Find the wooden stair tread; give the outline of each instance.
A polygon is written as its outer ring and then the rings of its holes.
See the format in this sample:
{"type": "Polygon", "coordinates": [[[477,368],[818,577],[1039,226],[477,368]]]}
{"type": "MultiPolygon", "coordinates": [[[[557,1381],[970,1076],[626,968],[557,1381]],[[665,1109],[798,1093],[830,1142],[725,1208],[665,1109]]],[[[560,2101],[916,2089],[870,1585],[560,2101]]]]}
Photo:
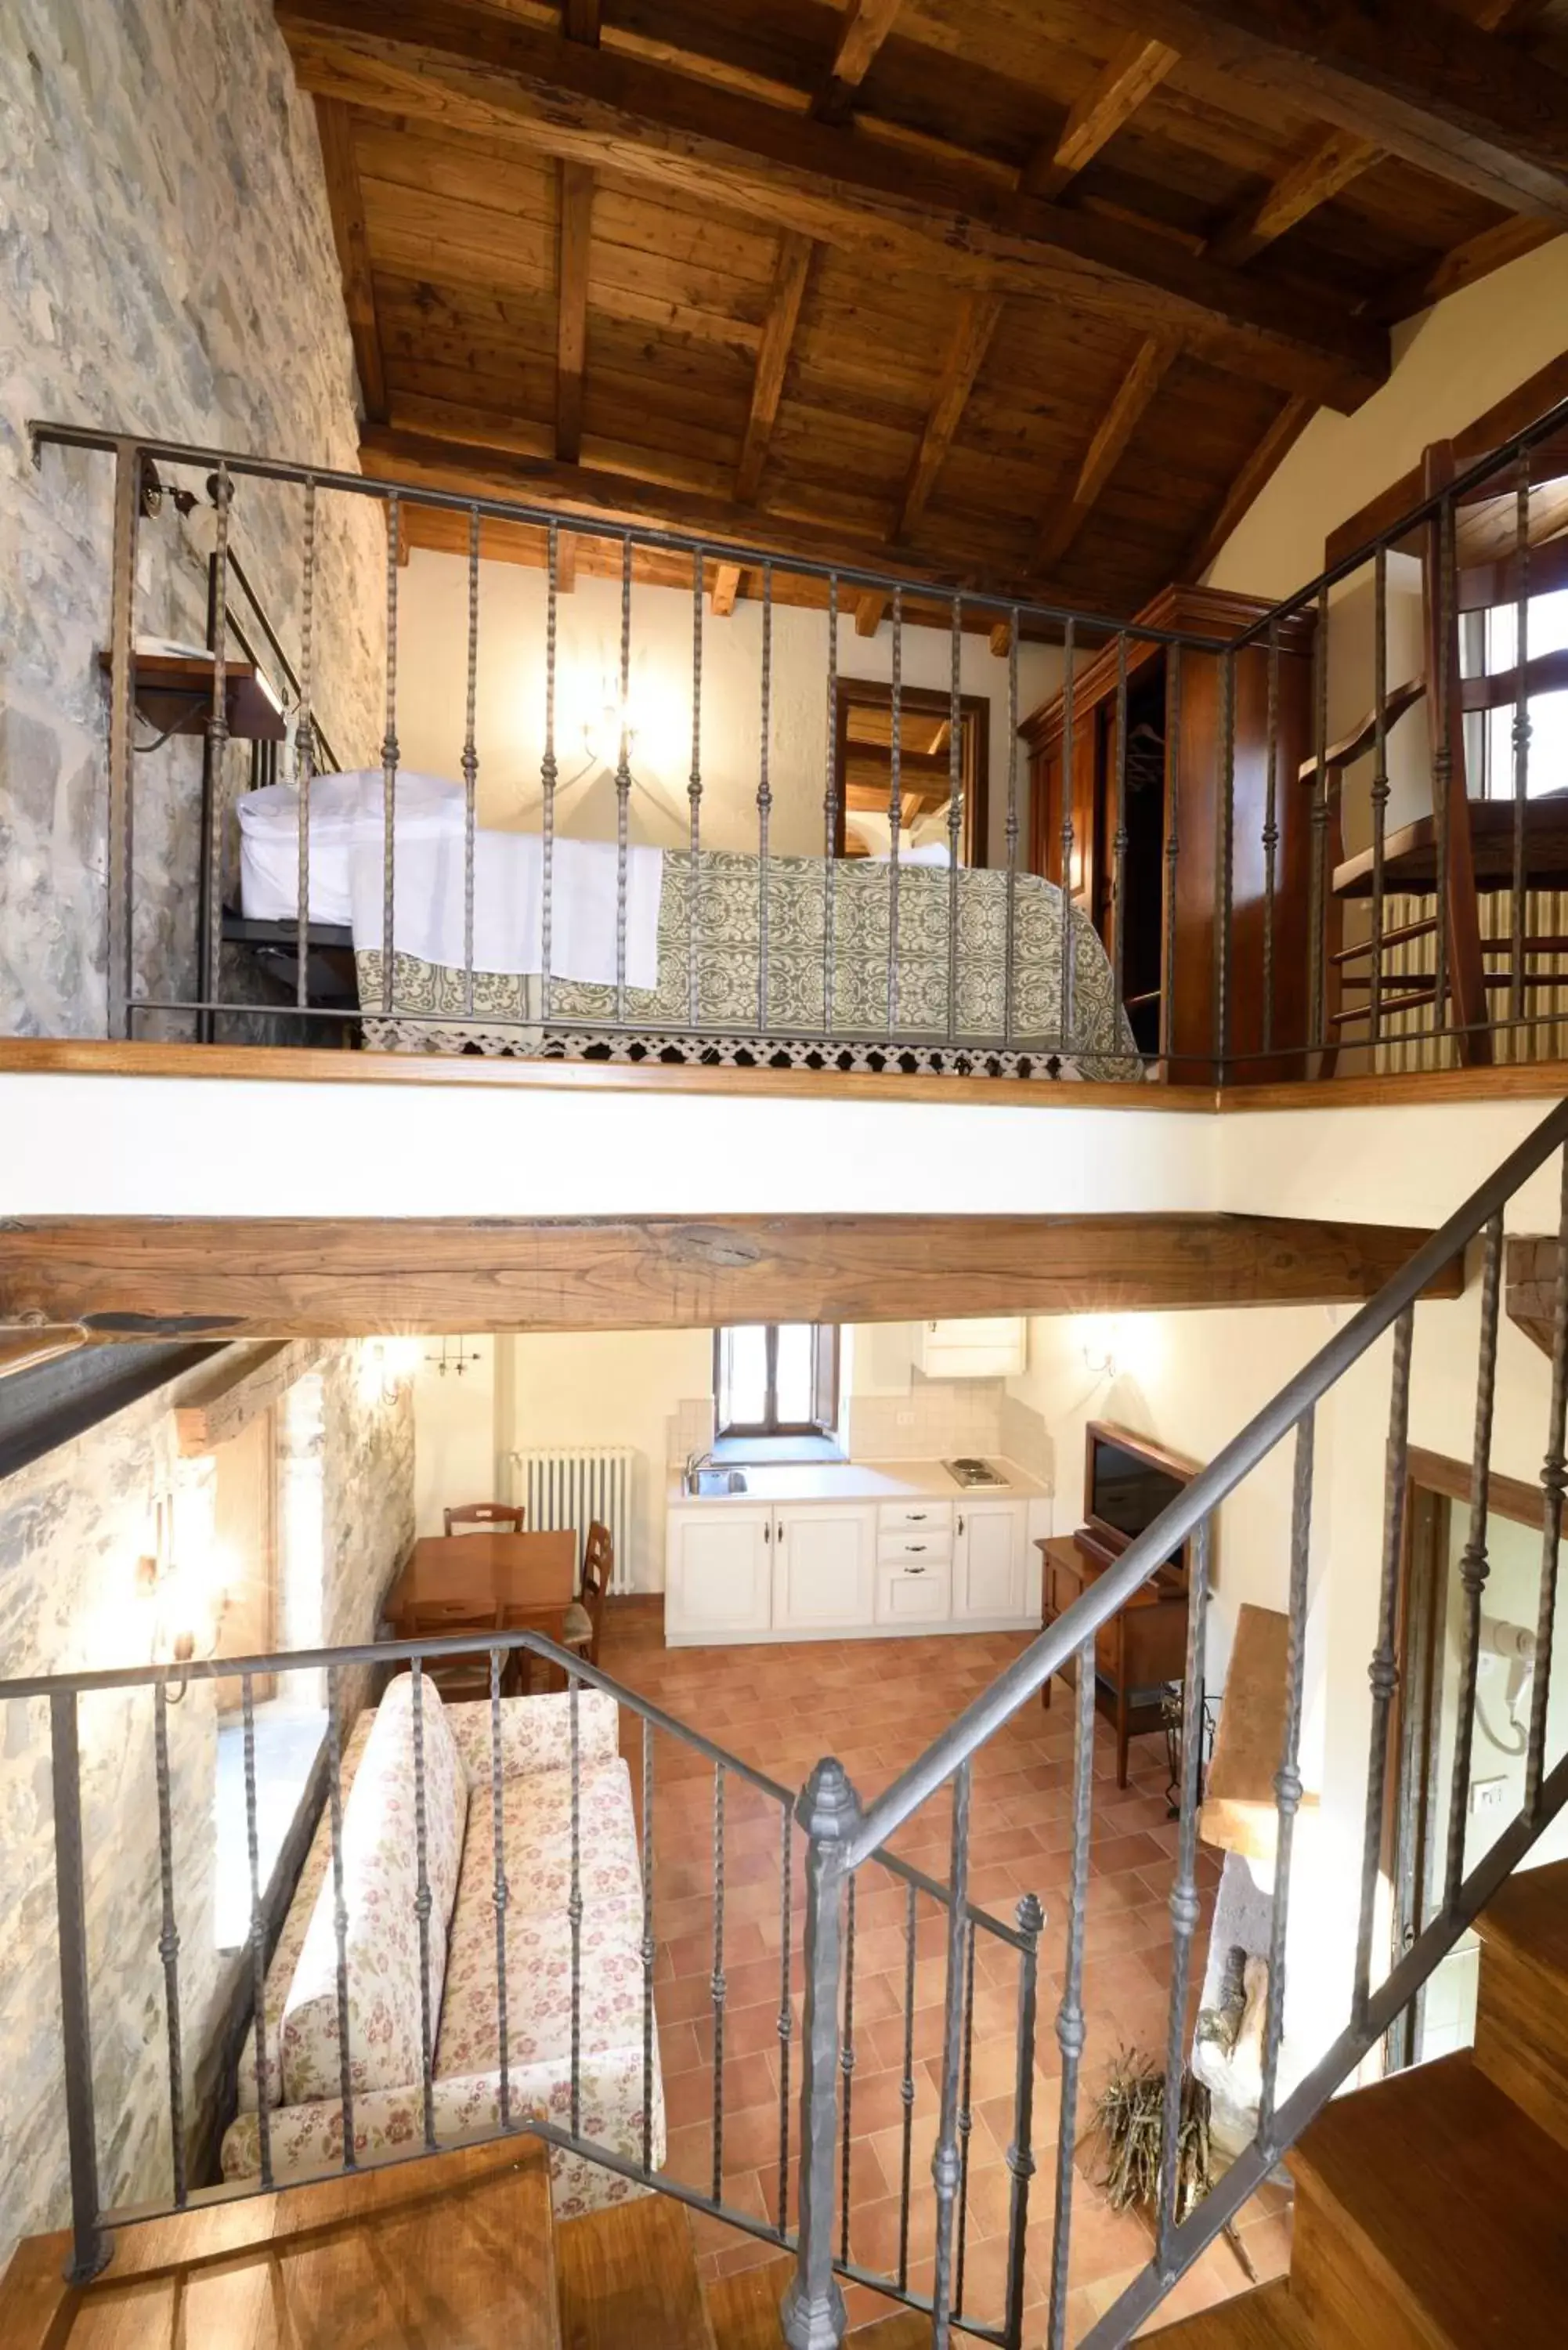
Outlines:
{"type": "MultiPolygon", "coordinates": [[[[783,2340],[777,2311],[795,2266],[793,2258],[784,2256],[715,2282],[706,2289],[717,2350],[780,2350],[783,2340]]],[[[929,2350],[930,2319],[918,2312],[899,2311],[850,2330],[845,2350],[929,2350]]]]}
{"type": "Polygon", "coordinates": [[[1568,1982],[1568,1860],[1541,1867],[1518,1870],[1506,1880],[1477,1921],[1477,1930],[1484,1944],[1501,1943],[1527,1962],[1568,1982]]]}
{"type": "Polygon", "coordinates": [[[1315,2350],[1314,2335],[1284,2278],[1230,2300],[1140,2339],[1169,2345],[1169,2350],[1315,2350]]]}
{"type": "Polygon", "coordinates": [[[555,2235],[563,2350],[715,2350],[714,2337],[698,2272],[690,2223],[684,2206],[665,2195],[642,2194],[558,2224],[555,2235]]]}
{"type": "MultiPolygon", "coordinates": [[[[1407,2338],[1437,2350],[1482,2350],[1494,2344],[1516,2350],[1558,2350],[1568,2304],[1568,2155],[1485,2076],[1467,2052],[1394,2076],[1330,2104],[1287,2159],[1299,2187],[1295,2291],[1305,2310],[1320,2314],[1320,2286],[1303,2257],[1303,2220],[1320,2212],[1335,2276],[1321,2284],[1343,2307],[1353,2272],[1363,2272],[1406,2324],[1407,2338]]],[[[1324,2317],[1324,2339],[1340,2339],[1324,2317]]]]}

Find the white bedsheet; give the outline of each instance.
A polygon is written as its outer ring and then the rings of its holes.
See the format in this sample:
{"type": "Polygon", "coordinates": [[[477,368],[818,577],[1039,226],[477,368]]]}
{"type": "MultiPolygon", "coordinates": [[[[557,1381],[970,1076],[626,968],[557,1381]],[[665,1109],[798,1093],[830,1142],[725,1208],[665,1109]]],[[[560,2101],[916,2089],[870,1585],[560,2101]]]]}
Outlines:
{"type": "MultiPolygon", "coordinates": [[[[421,960],[464,968],[466,957],[464,795],[461,786],[443,779],[400,770],[394,801],[394,946],[421,960]]],[[[379,769],[318,777],[310,786],[310,918],[350,927],[357,945],[380,948],[385,938],[383,777],[379,769]]],[[[472,941],[475,971],[533,976],[543,969],[543,842],[540,836],[478,827],[474,834],[472,941]]],[[[552,850],[550,968],[558,978],[616,984],[618,854],[614,845],[556,837],[552,850]]],[[[239,800],[242,910],[254,920],[295,920],[298,899],[298,795],[294,785],[277,784],[239,800]]],[[[656,987],[662,856],[659,850],[638,847],[627,852],[625,979],[630,987],[656,987]]]]}

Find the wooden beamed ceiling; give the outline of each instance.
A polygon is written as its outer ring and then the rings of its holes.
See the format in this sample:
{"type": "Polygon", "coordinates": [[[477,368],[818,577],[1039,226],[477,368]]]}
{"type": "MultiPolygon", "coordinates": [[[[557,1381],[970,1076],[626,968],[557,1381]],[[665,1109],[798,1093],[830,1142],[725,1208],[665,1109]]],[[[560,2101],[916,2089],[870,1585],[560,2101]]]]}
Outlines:
{"type": "MultiPolygon", "coordinates": [[[[314,97],[364,403],[366,469],[621,520],[658,520],[739,544],[932,582],[1126,613],[1209,559],[1323,404],[1353,410],[1387,376],[1389,325],[1568,226],[1568,0],[1364,0],[1326,13],[1313,0],[276,0],[300,82],[314,97]]],[[[709,571],[717,612],[757,588],[758,572],[730,561],[709,571]]],[[[411,544],[452,545],[454,517],[408,508],[411,544]]],[[[541,534],[486,528],[487,547],[535,561],[541,534]]],[[[863,629],[880,625],[884,599],[852,596],[863,629]]]]}

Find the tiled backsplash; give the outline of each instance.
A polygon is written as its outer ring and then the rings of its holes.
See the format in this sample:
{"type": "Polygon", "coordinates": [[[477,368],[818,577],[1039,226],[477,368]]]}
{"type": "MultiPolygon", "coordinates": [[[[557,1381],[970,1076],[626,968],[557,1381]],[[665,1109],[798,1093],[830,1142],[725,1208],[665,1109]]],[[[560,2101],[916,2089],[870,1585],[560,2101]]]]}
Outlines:
{"type": "Polygon", "coordinates": [[[929,1380],[917,1377],[907,1394],[852,1397],[850,1404],[849,1447],[852,1458],[869,1460],[929,1460],[964,1454],[989,1455],[1002,1451],[1002,1422],[1004,1385],[1001,1379],[929,1380]]]}

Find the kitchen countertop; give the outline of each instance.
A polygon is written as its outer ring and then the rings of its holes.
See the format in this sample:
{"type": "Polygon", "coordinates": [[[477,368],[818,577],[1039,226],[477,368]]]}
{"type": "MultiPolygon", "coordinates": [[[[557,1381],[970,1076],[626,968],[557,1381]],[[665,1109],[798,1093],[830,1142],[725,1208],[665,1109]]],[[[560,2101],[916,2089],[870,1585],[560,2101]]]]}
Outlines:
{"type": "Polygon", "coordinates": [[[896,1502],[939,1499],[950,1502],[1047,1498],[1053,1488],[1000,1456],[991,1456],[1008,1483],[961,1489],[938,1461],[745,1465],[736,1462],[748,1481],[746,1492],[696,1495],[686,1492],[680,1471],[670,1477],[667,1499],[671,1506],[697,1508],[734,1506],[767,1503],[896,1502]]]}

